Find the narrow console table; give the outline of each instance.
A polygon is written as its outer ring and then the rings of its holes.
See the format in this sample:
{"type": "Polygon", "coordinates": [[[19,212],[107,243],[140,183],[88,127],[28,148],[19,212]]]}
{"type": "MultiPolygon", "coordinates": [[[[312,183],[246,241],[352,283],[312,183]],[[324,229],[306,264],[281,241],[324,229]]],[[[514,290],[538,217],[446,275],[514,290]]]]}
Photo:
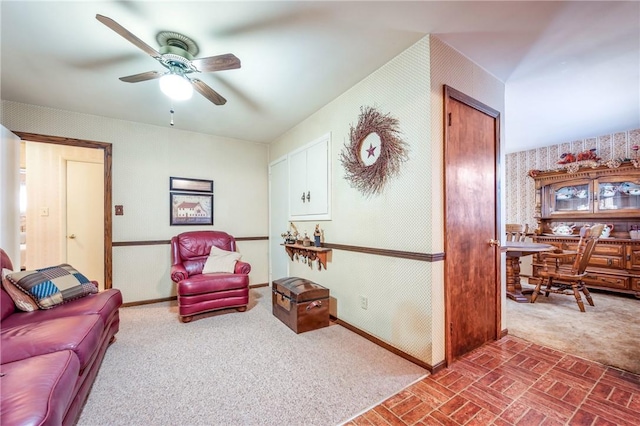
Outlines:
{"type": "Polygon", "coordinates": [[[321,270],[323,265],[325,270],[327,269],[327,254],[333,249],[311,246],[306,247],[299,244],[282,244],[292,261],[296,258],[303,257],[311,267],[313,261],[318,260],[318,270],[321,270]]]}

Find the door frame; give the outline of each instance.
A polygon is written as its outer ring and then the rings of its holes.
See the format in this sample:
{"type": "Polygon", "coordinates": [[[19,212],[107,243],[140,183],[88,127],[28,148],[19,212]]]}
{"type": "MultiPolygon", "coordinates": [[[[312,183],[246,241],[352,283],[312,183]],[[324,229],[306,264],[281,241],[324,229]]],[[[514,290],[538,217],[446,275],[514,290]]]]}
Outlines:
{"type": "MultiPolygon", "coordinates": [[[[448,119],[450,111],[449,103],[450,99],[456,100],[493,118],[495,125],[495,138],[494,142],[495,156],[495,197],[496,203],[495,224],[496,234],[500,232],[501,226],[501,213],[500,189],[501,185],[500,172],[500,112],[461,92],[447,85],[444,85],[444,99],[443,106],[444,110],[443,123],[444,130],[443,151],[443,160],[446,165],[447,151],[447,142],[450,136],[449,132],[448,119]]],[[[451,338],[451,305],[452,301],[450,294],[451,284],[450,279],[445,273],[444,282],[445,316],[445,365],[449,366],[453,359],[453,352],[451,338]]],[[[496,295],[495,340],[500,339],[502,334],[502,287],[501,264],[501,253],[498,246],[495,258],[496,282],[494,283],[496,295]]],[[[444,175],[443,179],[446,186],[446,170],[443,166],[444,175]]],[[[499,235],[493,235],[494,240],[501,241],[499,235]]],[[[444,227],[446,239],[446,217],[444,227]]]]}
{"type": "Polygon", "coordinates": [[[72,146],[96,149],[102,149],[104,154],[104,255],[104,288],[108,289],[112,288],[112,218],[111,214],[112,196],[112,144],[110,143],[79,139],[37,134],[17,131],[11,131],[22,140],[26,141],[44,143],[72,146]]]}

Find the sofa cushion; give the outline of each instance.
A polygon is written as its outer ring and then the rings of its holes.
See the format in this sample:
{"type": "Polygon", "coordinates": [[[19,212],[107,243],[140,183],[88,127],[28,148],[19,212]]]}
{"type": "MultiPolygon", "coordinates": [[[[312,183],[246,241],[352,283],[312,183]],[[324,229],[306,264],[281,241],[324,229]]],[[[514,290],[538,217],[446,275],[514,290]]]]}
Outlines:
{"type": "Polygon", "coordinates": [[[6,278],[17,287],[23,291],[31,294],[38,306],[42,309],[48,309],[74,299],[80,298],[93,293],[97,293],[97,287],[83,275],[68,264],[63,264],[34,270],[15,272],[7,275],[6,278]]]}
{"type": "Polygon", "coordinates": [[[3,425],[61,425],[68,408],[75,395],[74,389],[80,370],[80,364],[78,359],[72,351],[64,350],[0,365],[0,371],[3,375],[0,381],[0,416],[3,425]]]}
{"type": "Polygon", "coordinates": [[[91,362],[98,351],[100,340],[105,326],[99,315],[84,315],[51,319],[8,327],[4,323],[0,335],[0,345],[3,349],[0,353],[0,364],[11,362],[39,355],[65,350],[73,350],[80,362],[80,369],[83,370],[87,364],[91,362]]]}
{"type": "Polygon", "coordinates": [[[177,235],[178,243],[178,252],[182,261],[209,255],[212,247],[217,247],[229,251],[235,251],[235,239],[230,235],[224,232],[218,231],[193,231],[184,233],[177,235]]]}
{"type": "Polygon", "coordinates": [[[40,309],[29,293],[25,292],[21,289],[14,285],[6,276],[9,274],[13,273],[13,271],[6,269],[2,269],[2,286],[13,301],[15,306],[21,311],[30,312],[40,309]]]}
{"type": "Polygon", "coordinates": [[[241,259],[242,255],[240,253],[224,250],[212,245],[210,254],[206,261],[201,274],[224,272],[225,273],[234,273],[236,262],[241,259]]]}
{"type": "Polygon", "coordinates": [[[108,324],[111,318],[118,310],[122,304],[122,295],[120,291],[116,289],[109,289],[98,293],[89,295],[83,298],[74,300],[57,307],[55,309],[39,310],[32,312],[21,312],[11,315],[2,322],[2,328],[11,327],[46,320],[86,314],[96,314],[100,316],[104,324],[108,324]]]}
{"type": "Polygon", "coordinates": [[[244,288],[248,287],[249,280],[247,275],[220,273],[213,274],[195,275],[181,281],[177,285],[177,292],[179,296],[192,295],[244,288]]]}
{"type": "Polygon", "coordinates": [[[181,263],[189,275],[201,274],[205,263],[211,251],[214,246],[227,251],[235,252],[236,248],[235,239],[230,235],[221,231],[192,231],[182,233],[172,238],[172,258],[174,263],[181,263]]]}

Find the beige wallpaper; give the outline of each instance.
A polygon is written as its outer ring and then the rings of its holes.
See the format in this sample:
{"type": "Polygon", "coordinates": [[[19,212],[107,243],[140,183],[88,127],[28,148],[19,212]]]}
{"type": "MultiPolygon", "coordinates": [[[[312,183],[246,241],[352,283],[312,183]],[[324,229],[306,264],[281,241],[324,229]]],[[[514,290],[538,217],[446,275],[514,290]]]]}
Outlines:
{"type": "MultiPolygon", "coordinates": [[[[268,178],[267,174],[268,146],[239,140],[194,133],[172,128],[153,126],[6,101],[2,101],[1,122],[9,130],[106,142],[113,144],[113,204],[124,205],[124,216],[113,216],[113,242],[132,241],[167,240],[180,232],[202,229],[224,230],[237,237],[268,236],[268,178]],[[214,226],[169,226],[169,179],[170,175],[214,180],[214,226]]],[[[168,245],[163,246],[113,247],[113,286],[122,289],[125,303],[169,297],[173,294],[173,285],[168,274],[170,261],[168,245]]],[[[267,240],[241,242],[238,246],[246,260],[254,267],[249,279],[252,284],[267,282],[267,240]]]]}
{"type": "MultiPolygon", "coordinates": [[[[320,222],[327,242],[426,253],[438,253],[443,251],[442,214],[442,116],[435,109],[442,110],[442,84],[448,83],[498,110],[503,110],[504,88],[497,80],[436,38],[427,36],[366,78],[273,143],[270,156],[273,161],[318,136],[332,132],[332,221],[320,222]],[[384,113],[389,113],[399,120],[403,139],[409,144],[409,160],[401,166],[401,175],[391,181],[382,194],[366,198],[346,182],[339,156],[349,136],[350,123],[356,125],[361,106],[374,106],[384,113]]],[[[444,360],[444,307],[442,262],[424,262],[334,250],[327,270],[317,271],[295,261],[290,263],[290,275],[305,277],[329,288],[332,296],[337,299],[337,311],[339,318],[377,337],[395,347],[431,365],[444,360]],[[360,308],[360,296],[368,297],[368,310],[360,308]]],[[[299,230],[312,229],[313,224],[297,222],[299,230]]]]}

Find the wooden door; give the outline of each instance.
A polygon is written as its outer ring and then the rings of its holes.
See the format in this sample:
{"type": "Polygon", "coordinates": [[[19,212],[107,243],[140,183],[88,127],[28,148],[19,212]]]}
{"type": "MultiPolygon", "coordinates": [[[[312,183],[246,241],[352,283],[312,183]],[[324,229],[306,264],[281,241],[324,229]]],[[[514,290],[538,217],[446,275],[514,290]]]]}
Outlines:
{"type": "Polygon", "coordinates": [[[498,338],[500,331],[500,255],[498,242],[498,181],[497,165],[499,141],[499,113],[494,110],[455,90],[445,86],[445,280],[446,358],[448,364],[468,352],[498,338]]]}
{"type": "Polygon", "coordinates": [[[269,284],[274,280],[288,276],[289,260],[284,248],[281,244],[284,241],[281,234],[288,229],[289,206],[288,189],[288,163],[286,157],[270,164],[269,169],[269,254],[270,261],[269,266],[269,284]]]}
{"type": "Polygon", "coordinates": [[[78,161],[67,161],[66,173],[67,177],[66,182],[66,247],[67,251],[66,262],[71,265],[91,280],[99,281],[100,290],[104,290],[104,246],[103,231],[104,215],[103,202],[104,196],[103,191],[104,185],[103,164],[78,161]]]}

